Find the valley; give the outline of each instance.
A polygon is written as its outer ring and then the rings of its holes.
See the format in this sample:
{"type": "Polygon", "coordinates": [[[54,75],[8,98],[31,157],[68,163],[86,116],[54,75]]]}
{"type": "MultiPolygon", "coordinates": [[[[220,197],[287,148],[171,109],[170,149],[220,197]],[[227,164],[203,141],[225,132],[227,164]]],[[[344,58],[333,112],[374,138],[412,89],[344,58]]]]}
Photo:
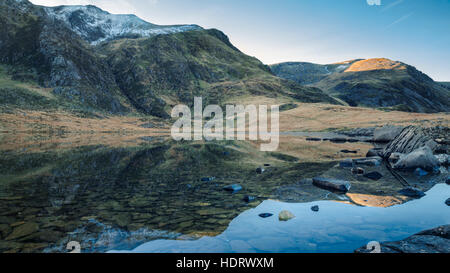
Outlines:
{"type": "MultiPolygon", "coordinates": [[[[79,241],[83,252],[353,252],[370,241],[391,242],[405,239],[420,231],[450,224],[448,206],[449,189],[450,89],[447,83],[437,82],[411,65],[385,58],[357,59],[326,65],[302,62],[291,62],[267,65],[234,46],[226,34],[217,29],[206,29],[195,24],[166,26],[149,23],[134,15],[111,14],[95,6],[74,6],[42,7],[25,0],[0,0],[0,253],[65,253],[67,242],[79,241]],[[176,119],[170,117],[173,106],[183,104],[194,110],[194,97],[201,97],[204,105],[279,105],[279,149],[274,152],[260,152],[261,140],[175,141],[171,135],[171,128],[176,119]]],[[[450,252],[447,242],[435,248],[440,252],[450,252]]]]}

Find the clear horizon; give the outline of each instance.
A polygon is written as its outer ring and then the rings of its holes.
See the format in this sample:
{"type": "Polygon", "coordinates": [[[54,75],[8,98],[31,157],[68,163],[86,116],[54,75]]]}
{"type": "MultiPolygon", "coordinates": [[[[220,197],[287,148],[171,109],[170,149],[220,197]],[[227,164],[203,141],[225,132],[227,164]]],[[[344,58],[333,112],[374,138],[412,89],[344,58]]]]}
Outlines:
{"type": "Polygon", "coordinates": [[[31,0],[34,4],[47,6],[66,5],[95,5],[111,13],[118,14],[134,14],[149,22],[162,25],[183,24],[196,24],[206,28],[215,28],[224,32],[235,46],[245,53],[257,58],[266,64],[271,64],[290,61],[308,62],[326,64],[361,58],[365,59],[382,57],[411,64],[437,81],[450,81],[450,51],[447,47],[450,43],[450,35],[445,35],[450,27],[450,1],[444,0],[427,1],[413,0],[349,0],[343,1],[321,0],[286,0],[282,1],[268,0],[249,0],[245,1],[227,0],[121,0],[114,1],[100,0],[31,0]]]}

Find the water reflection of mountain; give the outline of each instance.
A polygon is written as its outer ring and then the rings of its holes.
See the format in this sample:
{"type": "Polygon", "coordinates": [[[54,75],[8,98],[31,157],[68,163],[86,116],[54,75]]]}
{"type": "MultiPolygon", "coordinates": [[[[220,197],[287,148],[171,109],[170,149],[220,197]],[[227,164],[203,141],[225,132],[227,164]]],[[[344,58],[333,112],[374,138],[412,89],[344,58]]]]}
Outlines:
{"type": "Polygon", "coordinates": [[[303,163],[282,160],[281,155],[260,153],[251,143],[241,142],[176,143],[168,140],[157,139],[119,147],[99,145],[52,149],[17,152],[3,151],[0,160],[0,252],[63,251],[68,241],[74,240],[82,242],[82,248],[88,251],[104,251],[112,249],[131,249],[144,242],[157,239],[196,238],[207,235],[215,236],[225,231],[231,221],[244,211],[256,207],[265,200],[270,199],[299,203],[321,200],[334,200],[358,204],[351,195],[365,194],[376,199],[395,198],[400,203],[406,200],[392,196],[401,187],[388,177],[378,182],[370,181],[358,181],[334,167],[337,162],[303,163]],[[349,195],[337,195],[312,186],[308,179],[324,173],[351,179],[354,186],[349,195]],[[223,186],[239,183],[244,189],[234,194],[224,191],[223,186]],[[266,171],[260,175],[256,171],[257,167],[266,165],[266,171]],[[248,204],[244,199],[245,195],[257,198],[248,204]]]}

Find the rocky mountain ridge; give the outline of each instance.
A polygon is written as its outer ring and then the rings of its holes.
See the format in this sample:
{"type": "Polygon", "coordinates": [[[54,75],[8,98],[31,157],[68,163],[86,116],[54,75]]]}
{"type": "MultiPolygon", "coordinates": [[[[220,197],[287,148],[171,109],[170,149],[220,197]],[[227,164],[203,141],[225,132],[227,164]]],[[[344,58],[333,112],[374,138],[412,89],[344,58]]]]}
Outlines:
{"type": "Polygon", "coordinates": [[[49,17],[62,22],[90,44],[95,45],[102,42],[122,38],[150,37],[161,34],[168,34],[182,32],[192,30],[201,30],[202,28],[196,25],[184,25],[162,26],[149,23],[132,14],[111,14],[93,5],[81,6],[73,6],[43,7],[49,17]]]}
{"type": "Polygon", "coordinates": [[[51,8],[36,6],[25,0],[0,0],[0,34],[0,71],[5,72],[0,76],[7,82],[13,82],[14,88],[10,85],[0,86],[4,90],[0,95],[9,94],[2,99],[4,105],[27,107],[45,92],[45,105],[39,104],[39,109],[73,109],[90,112],[99,111],[114,114],[123,114],[134,112],[167,118],[170,111],[170,105],[179,103],[192,104],[194,96],[203,96],[206,102],[222,104],[228,99],[241,96],[258,95],[272,98],[285,97],[292,101],[338,103],[337,101],[316,88],[302,86],[294,82],[278,78],[271,73],[268,67],[255,58],[246,55],[233,46],[226,35],[218,30],[205,30],[198,27],[179,26],[175,29],[167,28],[158,29],[155,25],[143,21],[132,15],[115,16],[92,6],[59,7],[51,8]],[[34,88],[23,88],[24,83],[34,88]],[[136,32],[130,34],[130,29],[136,32]]]}
{"type": "Polygon", "coordinates": [[[328,94],[344,101],[351,106],[357,106],[381,108],[414,112],[450,112],[450,90],[445,85],[435,82],[431,78],[414,67],[404,63],[383,58],[363,60],[359,59],[340,63],[325,65],[306,63],[282,63],[271,66],[272,72],[279,77],[290,79],[305,85],[319,88],[328,94]]]}

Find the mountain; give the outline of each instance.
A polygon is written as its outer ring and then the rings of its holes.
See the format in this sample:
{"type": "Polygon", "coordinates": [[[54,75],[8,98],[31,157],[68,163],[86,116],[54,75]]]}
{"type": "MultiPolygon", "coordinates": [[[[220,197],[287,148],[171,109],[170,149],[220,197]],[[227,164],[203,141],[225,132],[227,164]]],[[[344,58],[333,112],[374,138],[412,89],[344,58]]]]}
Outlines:
{"type": "Polygon", "coordinates": [[[73,6],[43,7],[49,17],[62,22],[89,43],[94,45],[106,41],[122,38],[150,37],[161,34],[166,34],[182,32],[192,30],[198,30],[203,29],[196,25],[184,25],[162,26],[149,23],[141,19],[134,15],[113,15],[95,6],[90,5],[84,6],[78,6],[73,6]]]}
{"type": "Polygon", "coordinates": [[[383,58],[365,60],[360,59],[334,64],[324,65],[305,63],[283,63],[270,66],[272,72],[280,77],[313,87],[319,88],[328,94],[344,101],[351,106],[373,107],[415,112],[450,112],[450,90],[443,84],[435,82],[429,77],[412,66],[404,63],[383,58]]]}
{"type": "Polygon", "coordinates": [[[334,99],[315,87],[304,87],[297,83],[277,77],[257,59],[246,55],[231,44],[227,36],[218,30],[206,30],[194,25],[172,26],[160,26],[148,23],[133,15],[113,15],[93,6],[72,6],[48,7],[36,6],[25,0],[0,0],[0,102],[0,109],[18,107],[45,110],[57,109],[86,112],[99,112],[109,114],[125,114],[133,112],[167,118],[171,106],[178,103],[193,104],[193,96],[203,96],[206,102],[222,104],[230,99],[242,96],[257,95],[273,98],[286,98],[291,101],[339,103],[334,99]]]}

